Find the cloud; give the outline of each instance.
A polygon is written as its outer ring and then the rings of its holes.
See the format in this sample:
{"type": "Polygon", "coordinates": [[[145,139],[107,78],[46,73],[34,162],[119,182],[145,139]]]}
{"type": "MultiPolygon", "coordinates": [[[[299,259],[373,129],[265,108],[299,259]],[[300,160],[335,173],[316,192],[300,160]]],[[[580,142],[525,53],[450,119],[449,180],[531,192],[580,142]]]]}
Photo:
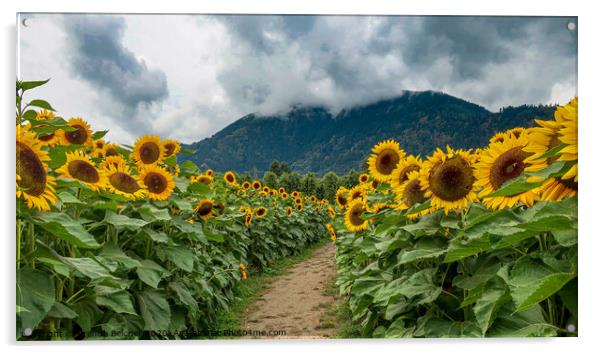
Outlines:
{"type": "Polygon", "coordinates": [[[100,15],[65,15],[64,21],[67,37],[71,47],[69,59],[73,73],[82,78],[118,103],[121,110],[129,115],[134,114],[141,108],[146,109],[153,103],[160,103],[168,97],[167,77],[162,71],[149,69],[144,60],[139,58],[122,44],[126,23],[123,17],[100,15]]]}

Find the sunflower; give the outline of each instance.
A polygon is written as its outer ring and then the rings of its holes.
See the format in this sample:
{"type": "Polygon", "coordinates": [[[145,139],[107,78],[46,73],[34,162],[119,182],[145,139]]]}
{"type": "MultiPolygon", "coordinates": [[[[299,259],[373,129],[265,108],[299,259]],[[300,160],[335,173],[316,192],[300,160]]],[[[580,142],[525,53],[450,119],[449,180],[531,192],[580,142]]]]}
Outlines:
{"type": "Polygon", "coordinates": [[[340,208],[344,209],[347,205],[349,200],[349,191],[344,187],[340,187],[337,191],[335,199],[337,204],[340,208]]]}
{"type": "Polygon", "coordinates": [[[418,157],[412,156],[414,155],[410,155],[400,161],[396,169],[393,171],[391,181],[390,180],[391,185],[394,189],[401,186],[407,179],[408,174],[413,171],[419,171],[422,165],[422,160],[418,157]]]}
{"type": "Polygon", "coordinates": [[[46,162],[50,160],[48,152],[41,149],[43,145],[36,138],[36,134],[18,125],[16,132],[16,165],[17,185],[16,198],[23,198],[29,208],[35,208],[41,211],[47,211],[57,200],[54,190],[55,181],[54,177],[48,175],[48,169],[46,162]]]}
{"type": "Polygon", "coordinates": [[[296,204],[296,207],[295,207],[297,211],[301,212],[303,209],[303,204],[301,203],[296,204]]]}
{"type": "Polygon", "coordinates": [[[365,173],[363,173],[359,175],[358,179],[359,183],[367,183],[369,180],[369,175],[365,173]]]}
{"type": "Polygon", "coordinates": [[[205,172],[205,174],[209,176],[213,176],[213,172],[214,172],[213,170],[209,168],[209,170],[208,168],[205,172]]]}
{"type": "MultiPolygon", "coordinates": [[[[517,136],[509,133],[501,142],[497,142],[491,143],[487,149],[483,151],[478,162],[475,166],[476,170],[475,175],[477,179],[475,186],[482,189],[478,196],[484,197],[496,191],[505,183],[521,175],[528,165],[525,161],[531,154],[522,150],[527,145],[528,141],[525,136],[521,134],[517,136]]],[[[499,197],[485,198],[483,202],[487,207],[494,209],[502,209],[508,207],[512,207],[519,202],[531,207],[537,199],[537,190],[530,190],[515,195],[499,197]]]]}
{"type": "Polygon", "coordinates": [[[350,201],[357,199],[365,200],[366,196],[366,191],[361,185],[357,185],[350,190],[348,194],[349,196],[350,201]]]}
{"type": "Polygon", "coordinates": [[[153,135],[144,135],[136,141],[134,145],[132,154],[133,160],[142,165],[148,165],[162,162],[164,158],[164,147],[159,136],[153,135]]]}
{"type": "Polygon", "coordinates": [[[422,189],[420,182],[420,175],[419,171],[412,171],[407,174],[405,181],[394,189],[396,195],[395,199],[399,202],[397,209],[400,210],[405,210],[411,207],[416,204],[426,201],[425,193],[422,189]]]}
{"type": "Polygon", "coordinates": [[[278,196],[279,194],[277,190],[273,189],[270,190],[270,195],[274,197],[278,196]]]}
{"type": "Polygon", "coordinates": [[[253,213],[251,211],[247,211],[245,218],[245,225],[248,226],[251,224],[253,216],[253,213]]]}
{"type": "Polygon", "coordinates": [[[212,177],[205,174],[203,175],[195,176],[190,180],[194,183],[201,183],[207,185],[211,184],[213,181],[213,177],[212,177]]]}
{"type": "Polygon", "coordinates": [[[104,171],[100,170],[96,168],[88,155],[80,151],[75,151],[66,153],[66,163],[60,168],[55,171],[62,177],[76,180],[84,184],[94,191],[98,191],[106,185],[106,179],[104,171]]]}
{"type": "Polygon", "coordinates": [[[514,137],[516,139],[520,138],[526,131],[526,129],[522,127],[515,127],[500,133],[496,133],[493,137],[491,137],[489,142],[492,143],[499,143],[504,142],[507,137],[510,136],[514,137]]]}
{"type": "Polygon", "coordinates": [[[295,200],[295,204],[301,204],[301,205],[303,204],[303,200],[300,198],[296,198],[295,200]]]}
{"type": "Polygon", "coordinates": [[[152,200],[167,200],[172,193],[175,185],[173,180],[173,176],[164,169],[160,167],[152,165],[146,165],[141,168],[138,178],[139,184],[145,187],[149,198],[152,200]]]}
{"type": "Polygon", "coordinates": [[[336,213],[333,207],[329,205],[327,209],[327,212],[331,218],[334,218],[336,215],[336,213]]]}
{"type": "Polygon", "coordinates": [[[229,185],[237,185],[237,181],[234,172],[230,171],[227,171],[223,176],[224,181],[229,185]]]}
{"type": "Polygon", "coordinates": [[[266,216],[267,214],[267,210],[265,207],[261,206],[257,208],[256,208],[254,212],[255,216],[258,218],[262,218],[266,216]]]}
{"type": "Polygon", "coordinates": [[[364,203],[361,199],[351,200],[350,202],[345,215],[345,224],[348,230],[353,232],[357,232],[365,230],[369,224],[369,220],[362,220],[361,215],[366,211],[366,207],[364,203]]]}
{"type": "Polygon", "coordinates": [[[260,182],[256,180],[257,181],[253,181],[251,185],[254,190],[259,190],[261,188],[261,184],[260,182]]]}
{"type": "Polygon", "coordinates": [[[65,131],[61,129],[56,132],[61,140],[62,144],[65,145],[77,144],[80,145],[92,145],[93,140],[92,136],[92,132],[88,123],[81,118],[75,117],[70,119],[66,122],[70,127],[76,129],[71,131],[65,131]]]}
{"type": "Polygon", "coordinates": [[[120,156],[118,149],[118,145],[116,144],[107,144],[103,147],[104,155],[105,157],[116,156],[120,156]]]}
{"type": "Polygon", "coordinates": [[[212,199],[201,199],[197,204],[194,210],[193,210],[196,215],[197,216],[204,220],[211,218],[213,209],[214,203],[212,199]]]}
{"type": "Polygon", "coordinates": [[[317,201],[317,197],[312,195],[309,199],[312,203],[316,203],[317,201]]]}
{"type": "Polygon", "coordinates": [[[261,197],[265,197],[267,194],[263,191],[262,191],[257,194],[261,197]]]}
{"type": "Polygon", "coordinates": [[[422,190],[425,190],[425,197],[431,198],[431,205],[437,209],[443,208],[447,214],[451,210],[459,211],[468,206],[468,203],[476,201],[477,197],[474,191],[474,185],[475,179],[472,165],[474,158],[467,151],[461,150],[453,150],[448,145],[446,153],[439,149],[423,163],[423,167],[421,170],[420,182],[422,190]]]}
{"type": "Polygon", "coordinates": [[[144,188],[138,184],[136,178],[131,175],[129,169],[126,165],[117,163],[109,163],[105,165],[103,169],[108,181],[107,188],[113,193],[132,199],[144,198],[145,192],[144,188]]]}
{"type": "Polygon", "coordinates": [[[293,196],[291,197],[298,198],[300,196],[300,192],[296,191],[294,191],[291,195],[293,196]]]}
{"type": "Polygon", "coordinates": [[[394,170],[397,166],[401,159],[405,157],[405,152],[402,150],[397,142],[393,140],[387,140],[377,144],[372,150],[372,153],[368,160],[368,170],[375,180],[382,182],[388,182],[390,179],[394,170]]]}
{"type": "MultiPolygon", "coordinates": [[[[527,134],[528,144],[523,150],[534,154],[526,160],[532,165],[526,168],[526,172],[535,172],[543,169],[560,159],[571,161],[571,159],[577,157],[576,132],[577,124],[577,101],[573,100],[567,105],[556,109],[555,116],[555,120],[544,121],[536,119],[537,127],[530,129],[527,134]],[[558,155],[547,158],[540,158],[540,155],[559,145],[561,143],[567,143],[567,147],[563,148],[558,155]],[[566,142],[560,140],[561,136],[566,142]],[[570,133],[573,128],[575,133],[570,133]],[[576,145],[570,145],[573,141],[576,145]]],[[[558,201],[568,197],[576,195],[578,190],[578,184],[577,163],[573,167],[561,177],[556,177],[544,182],[544,184],[539,188],[541,199],[549,201],[558,201]]],[[[542,180],[535,177],[528,179],[535,182],[542,180]]]]}
{"type": "MultiPolygon", "coordinates": [[[[51,147],[61,144],[61,139],[57,131],[53,131],[44,133],[40,132],[36,132],[37,136],[37,139],[42,145],[51,147]]],[[[48,126],[48,124],[39,124],[34,127],[37,128],[43,128],[48,126]]],[[[26,126],[28,130],[32,128],[31,123],[28,122],[26,126]]],[[[47,112],[52,115],[53,119],[55,115],[51,112],[47,112]]],[[[46,119],[39,119],[37,115],[36,120],[38,121],[46,119]]]]}
{"type": "Polygon", "coordinates": [[[288,198],[288,194],[286,192],[282,192],[284,193],[281,193],[281,197],[284,201],[285,200],[288,198]]]}
{"type": "Polygon", "coordinates": [[[334,228],[332,224],[328,223],[327,225],[326,223],[326,228],[329,234],[332,241],[336,241],[337,237],[336,231],[334,228]]]}
{"type": "Polygon", "coordinates": [[[104,150],[102,149],[96,149],[92,150],[92,156],[93,158],[102,159],[105,157],[104,150]]]}
{"type": "Polygon", "coordinates": [[[293,211],[291,207],[289,206],[288,205],[287,210],[286,212],[288,217],[290,217],[292,215],[293,211]]]}
{"type": "Polygon", "coordinates": [[[35,121],[51,120],[55,118],[55,114],[51,111],[49,111],[44,109],[36,113],[35,121]]]}
{"type": "Polygon", "coordinates": [[[172,156],[175,155],[180,152],[181,148],[180,144],[175,140],[171,139],[164,139],[162,142],[163,147],[164,151],[164,157],[167,158],[172,156]]]}
{"type": "Polygon", "coordinates": [[[116,167],[121,167],[122,169],[126,168],[127,164],[126,160],[122,157],[119,155],[115,156],[109,156],[105,157],[103,161],[100,163],[99,168],[104,170],[108,169],[108,165],[112,165],[116,167]]]}
{"type": "Polygon", "coordinates": [[[264,186],[262,190],[263,190],[263,192],[267,194],[268,193],[270,193],[270,188],[266,186],[264,186]]]}
{"type": "Polygon", "coordinates": [[[377,203],[367,208],[367,211],[371,213],[375,214],[383,210],[392,208],[394,207],[390,205],[385,203],[377,203]]]}
{"type": "Polygon", "coordinates": [[[106,145],[106,141],[102,139],[97,139],[93,141],[92,145],[94,149],[100,150],[104,150],[104,146],[106,145]]]}

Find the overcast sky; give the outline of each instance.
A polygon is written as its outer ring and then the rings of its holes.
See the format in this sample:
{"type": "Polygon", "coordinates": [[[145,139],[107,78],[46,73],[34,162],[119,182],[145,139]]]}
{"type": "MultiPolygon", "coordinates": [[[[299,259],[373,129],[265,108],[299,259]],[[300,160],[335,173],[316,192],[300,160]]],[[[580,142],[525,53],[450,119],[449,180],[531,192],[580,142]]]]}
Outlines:
{"type": "Polygon", "coordinates": [[[494,111],[504,106],[531,103],[565,103],[577,93],[577,30],[568,30],[568,22],[577,23],[577,18],[431,17],[289,16],[122,15],[44,15],[22,15],[19,25],[19,79],[26,80],[52,79],[50,84],[37,90],[36,97],[49,100],[63,117],[80,116],[89,121],[95,130],[110,129],[108,140],[129,144],[140,134],[158,134],[188,143],[210,136],[240,117],[253,112],[266,115],[284,112],[293,105],[323,105],[335,113],[345,108],[399,95],[405,90],[429,90],[442,91],[479,104],[494,111]]]}

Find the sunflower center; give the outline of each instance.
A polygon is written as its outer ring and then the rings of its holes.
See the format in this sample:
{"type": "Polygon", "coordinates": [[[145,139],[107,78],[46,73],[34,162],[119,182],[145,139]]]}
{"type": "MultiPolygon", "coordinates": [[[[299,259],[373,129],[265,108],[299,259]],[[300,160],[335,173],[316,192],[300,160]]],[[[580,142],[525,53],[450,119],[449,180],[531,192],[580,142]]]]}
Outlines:
{"type": "Polygon", "coordinates": [[[364,210],[361,206],[357,207],[352,210],[351,210],[349,218],[350,222],[355,226],[359,226],[363,224],[365,222],[361,217],[361,216],[364,210]]]}
{"type": "Polygon", "coordinates": [[[459,157],[454,157],[433,167],[429,177],[430,188],[434,195],[446,201],[455,201],[463,198],[469,194],[472,188],[475,178],[474,178],[472,169],[468,163],[463,159],[459,157]]]}
{"type": "Polygon", "coordinates": [[[140,189],[141,189],[136,180],[132,177],[126,173],[122,172],[116,172],[110,176],[109,180],[112,186],[118,190],[127,193],[134,193],[140,189]]]}
{"type": "Polygon", "coordinates": [[[70,126],[76,130],[72,131],[65,132],[65,136],[68,142],[72,144],[81,144],[85,143],[88,137],[88,135],[87,130],[83,126],[75,124],[75,125],[70,126]]]}
{"type": "Polygon", "coordinates": [[[149,191],[152,193],[159,194],[163,192],[167,187],[167,179],[162,175],[158,173],[154,172],[149,172],[144,179],[144,183],[149,191]]]}
{"type": "Polygon", "coordinates": [[[118,156],[118,152],[112,147],[111,147],[107,149],[105,154],[107,157],[110,156],[118,156]]]}
{"type": "Polygon", "coordinates": [[[407,181],[408,177],[407,177],[409,173],[415,171],[419,171],[420,167],[417,165],[409,165],[402,170],[399,177],[399,183],[401,184],[407,181]]]}
{"type": "Polygon", "coordinates": [[[68,165],[68,171],[71,176],[81,181],[89,183],[97,183],[100,179],[99,174],[95,167],[85,161],[81,160],[73,160],[68,165]]]}
{"type": "Polygon", "coordinates": [[[424,193],[421,189],[419,180],[415,179],[415,180],[410,181],[403,192],[403,200],[406,205],[410,207],[418,203],[423,203],[426,199],[424,193]]]}
{"type": "Polygon", "coordinates": [[[499,189],[504,183],[519,176],[524,170],[527,165],[523,162],[530,154],[524,151],[519,147],[515,147],[499,155],[491,167],[489,178],[491,184],[495,190],[499,189]]]}
{"type": "Polygon", "coordinates": [[[208,215],[211,211],[213,206],[212,207],[212,203],[207,202],[203,202],[197,209],[197,214],[200,216],[204,216],[208,215]]]}
{"type": "Polygon", "coordinates": [[[42,162],[34,151],[25,144],[18,142],[16,144],[16,173],[21,177],[17,184],[21,188],[26,189],[26,193],[34,196],[38,196],[44,193],[46,185],[46,172],[42,162]]]}
{"type": "Polygon", "coordinates": [[[386,149],[378,154],[376,161],[376,169],[382,174],[387,175],[391,174],[397,165],[400,160],[400,157],[396,151],[392,149],[386,149]]]}
{"type": "Polygon", "coordinates": [[[164,145],[165,151],[165,156],[169,157],[170,156],[174,153],[175,149],[176,148],[174,144],[170,143],[164,145]]]}
{"type": "Polygon", "coordinates": [[[347,199],[343,196],[341,195],[337,197],[338,202],[342,205],[346,205],[347,201],[347,199]]]}
{"type": "Polygon", "coordinates": [[[258,209],[257,211],[257,215],[259,216],[263,216],[265,214],[265,210],[263,209],[258,209]]]}
{"type": "Polygon", "coordinates": [[[155,162],[159,159],[160,155],[160,149],[155,142],[146,142],[141,145],[140,150],[140,157],[141,161],[145,164],[151,164],[155,162]]]}

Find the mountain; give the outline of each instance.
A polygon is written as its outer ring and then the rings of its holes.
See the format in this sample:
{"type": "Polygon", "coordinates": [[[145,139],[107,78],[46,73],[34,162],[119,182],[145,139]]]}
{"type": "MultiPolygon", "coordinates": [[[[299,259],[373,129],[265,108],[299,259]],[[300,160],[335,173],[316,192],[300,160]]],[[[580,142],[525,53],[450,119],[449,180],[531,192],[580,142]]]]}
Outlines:
{"type": "Polygon", "coordinates": [[[287,162],[293,170],[301,173],[311,171],[319,175],[332,171],[342,175],[350,169],[361,169],[374,144],[385,139],[396,139],[405,151],[412,154],[427,156],[437,147],[474,148],[486,145],[490,136],[497,132],[517,126],[531,126],[535,117],[552,117],[554,107],[525,105],[517,107],[508,107],[494,113],[478,105],[443,93],[426,91],[422,92],[405,92],[397,97],[342,111],[334,116],[323,107],[295,107],[285,114],[274,116],[259,116],[251,114],[241,118],[210,137],[183,147],[196,151],[191,155],[182,155],[183,160],[190,160],[202,167],[210,167],[218,171],[258,172],[260,177],[273,160],[287,162]]]}

